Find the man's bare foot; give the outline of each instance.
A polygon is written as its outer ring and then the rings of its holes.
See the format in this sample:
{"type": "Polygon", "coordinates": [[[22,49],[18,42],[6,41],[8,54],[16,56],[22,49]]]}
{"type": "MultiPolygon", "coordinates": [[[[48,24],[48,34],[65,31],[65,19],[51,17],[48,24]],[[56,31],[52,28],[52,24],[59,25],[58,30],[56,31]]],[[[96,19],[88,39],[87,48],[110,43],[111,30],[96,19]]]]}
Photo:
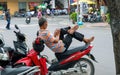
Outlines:
{"type": "Polygon", "coordinates": [[[86,43],[90,43],[94,40],[94,36],[93,36],[88,39],[84,39],[85,44],[86,43]]]}
{"type": "Polygon", "coordinates": [[[70,34],[73,34],[79,27],[80,26],[76,25],[75,26],[68,30],[69,35],[70,34]]]}

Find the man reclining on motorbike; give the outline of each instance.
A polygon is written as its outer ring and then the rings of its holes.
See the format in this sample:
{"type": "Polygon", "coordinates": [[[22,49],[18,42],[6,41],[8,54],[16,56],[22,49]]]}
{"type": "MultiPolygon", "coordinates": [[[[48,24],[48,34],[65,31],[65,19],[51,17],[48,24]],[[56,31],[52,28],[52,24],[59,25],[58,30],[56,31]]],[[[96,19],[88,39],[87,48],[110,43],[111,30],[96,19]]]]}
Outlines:
{"type": "Polygon", "coordinates": [[[80,41],[84,41],[85,43],[89,43],[93,41],[94,39],[94,37],[93,36],[87,39],[88,38],[84,38],[84,35],[78,32],[75,31],[80,27],[78,25],[72,26],[74,27],[69,27],[58,29],[54,32],[54,35],[52,35],[52,33],[48,30],[47,29],[48,23],[46,19],[42,17],[43,18],[39,19],[38,23],[39,23],[40,30],[39,31],[38,37],[42,39],[43,41],[44,39],[44,41],[47,46],[48,47],[53,51],[56,53],[61,53],[66,52],[72,42],[72,38],[74,38],[80,41]],[[66,35],[65,37],[63,36],[66,35]]]}

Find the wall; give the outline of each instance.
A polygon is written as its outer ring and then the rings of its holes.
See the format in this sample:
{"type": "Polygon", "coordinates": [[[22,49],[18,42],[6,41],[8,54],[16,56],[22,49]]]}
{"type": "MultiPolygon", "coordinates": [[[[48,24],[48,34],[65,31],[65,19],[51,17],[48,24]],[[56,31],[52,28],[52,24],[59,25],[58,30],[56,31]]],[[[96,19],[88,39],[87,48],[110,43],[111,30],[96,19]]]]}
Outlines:
{"type": "Polygon", "coordinates": [[[7,0],[7,6],[9,10],[10,8],[10,12],[12,16],[16,10],[17,12],[18,10],[18,0],[7,0]]]}
{"type": "MultiPolygon", "coordinates": [[[[12,16],[16,10],[17,12],[19,7],[18,6],[18,2],[27,2],[25,3],[32,2],[37,2],[41,3],[41,0],[0,0],[0,2],[7,2],[7,8],[10,9],[10,12],[12,16]]],[[[27,7],[28,9],[28,5],[27,3],[27,7]]]]}
{"type": "Polygon", "coordinates": [[[6,2],[6,0],[0,0],[0,2],[6,2]]]}

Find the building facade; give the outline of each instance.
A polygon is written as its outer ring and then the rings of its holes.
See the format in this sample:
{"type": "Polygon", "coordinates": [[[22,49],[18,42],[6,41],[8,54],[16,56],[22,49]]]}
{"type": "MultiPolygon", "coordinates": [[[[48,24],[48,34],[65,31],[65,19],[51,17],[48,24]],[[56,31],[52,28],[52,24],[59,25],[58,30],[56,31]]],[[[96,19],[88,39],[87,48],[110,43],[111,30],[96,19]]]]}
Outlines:
{"type": "Polygon", "coordinates": [[[21,12],[28,11],[26,10],[36,11],[36,6],[37,6],[43,1],[41,0],[0,0],[0,13],[1,15],[2,11],[7,11],[5,10],[10,9],[11,14],[12,14],[13,16],[16,11],[21,12]]]}
{"type": "MultiPolygon", "coordinates": [[[[10,12],[13,16],[16,11],[21,13],[29,10],[34,11],[36,11],[36,6],[40,5],[42,2],[43,1],[49,1],[47,0],[0,0],[0,14],[2,14],[2,12],[8,10],[6,9],[10,9],[10,12]]],[[[68,2],[71,0],[54,0],[53,5],[54,8],[56,8],[56,6],[64,6],[62,7],[68,9],[68,2]]],[[[52,2],[53,0],[51,0],[52,2]]]]}

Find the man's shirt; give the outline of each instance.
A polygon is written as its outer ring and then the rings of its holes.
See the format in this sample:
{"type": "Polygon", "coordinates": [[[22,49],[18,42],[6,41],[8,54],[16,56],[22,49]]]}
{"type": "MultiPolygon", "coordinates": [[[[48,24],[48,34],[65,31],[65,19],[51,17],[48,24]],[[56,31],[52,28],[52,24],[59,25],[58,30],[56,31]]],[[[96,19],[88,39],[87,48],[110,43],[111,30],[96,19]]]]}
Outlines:
{"type": "Polygon", "coordinates": [[[55,38],[48,30],[40,30],[39,33],[39,37],[43,40],[44,40],[45,43],[47,47],[48,47],[53,51],[56,53],[60,53],[65,51],[64,44],[62,40],[59,40],[58,43],[56,43],[52,42],[56,39],[55,38]]]}

